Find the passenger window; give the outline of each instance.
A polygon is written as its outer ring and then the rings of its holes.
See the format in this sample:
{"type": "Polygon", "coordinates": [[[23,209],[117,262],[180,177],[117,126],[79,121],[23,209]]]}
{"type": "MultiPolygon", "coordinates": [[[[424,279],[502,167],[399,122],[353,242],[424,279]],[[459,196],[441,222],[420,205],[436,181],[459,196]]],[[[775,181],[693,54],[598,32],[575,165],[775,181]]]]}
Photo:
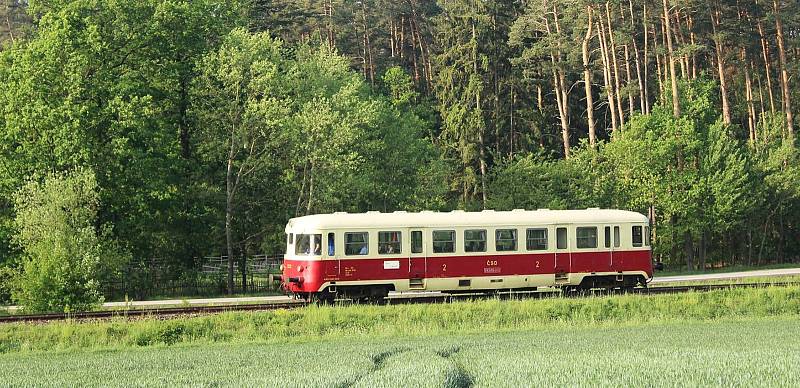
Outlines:
{"type": "Polygon", "coordinates": [[[423,249],[422,231],[412,231],[411,234],[411,252],[414,253],[421,253],[423,249]]]}
{"type": "Polygon", "coordinates": [[[401,232],[397,231],[390,231],[388,232],[379,232],[378,237],[378,248],[379,254],[397,254],[401,253],[401,232]]]}
{"type": "Polygon", "coordinates": [[[645,226],[644,230],[645,246],[650,246],[651,244],[650,228],[649,226],[645,226]]]}
{"type": "Polygon", "coordinates": [[[604,247],[606,248],[610,248],[611,246],[611,229],[609,226],[605,226],[607,227],[604,227],[604,247]]]}
{"type": "Polygon", "coordinates": [[[526,234],[527,234],[526,239],[527,240],[526,244],[527,250],[548,250],[547,229],[527,229],[526,234]]]}
{"type": "Polygon", "coordinates": [[[464,252],[486,252],[486,230],[464,230],[464,252]]]}
{"type": "Polygon", "coordinates": [[[455,251],[455,231],[451,230],[436,230],[432,232],[433,246],[433,253],[451,253],[455,251]]]}
{"type": "Polygon", "coordinates": [[[345,234],[345,255],[367,255],[369,251],[368,244],[368,232],[350,232],[345,234]]]}
{"type": "Polygon", "coordinates": [[[565,228],[557,228],[556,233],[557,231],[557,249],[567,249],[568,244],[567,243],[567,229],[565,228]]]}
{"type": "Polygon", "coordinates": [[[635,247],[641,247],[642,245],[642,226],[632,226],[632,245],[635,247]]]}
{"type": "Polygon", "coordinates": [[[496,232],[496,251],[517,251],[517,229],[497,229],[496,232]]]}
{"type": "Polygon", "coordinates": [[[576,230],[576,240],[577,248],[597,248],[597,227],[577,227],[576,230]]]}
{"type": "Polygon", "coordinates": [[[614,247],[620,247],[620,230],[619,226],[614,226],[614,247]]]}
{"type": "Polygon", "coordinates": [[[321,244],[322,240],[321,238],[322,234],[297,234],[297,240],[295,246],[295,255],[321,255],[321,244]]]}
{"type": "Polygon", "coordinates": [[[328,233],[328,256],[334,256],[335,252],[335,234],[331,232],[332,233],[328,233]]]}

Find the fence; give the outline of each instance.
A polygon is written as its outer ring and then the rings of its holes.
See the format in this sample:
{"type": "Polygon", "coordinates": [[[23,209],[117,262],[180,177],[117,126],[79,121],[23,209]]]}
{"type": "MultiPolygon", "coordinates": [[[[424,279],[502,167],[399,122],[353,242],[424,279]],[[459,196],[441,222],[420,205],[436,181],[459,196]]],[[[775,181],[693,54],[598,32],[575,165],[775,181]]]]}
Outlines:
{"type": "MultiPolygon", "coordinates": [[[[228,264],[226,255],[193,260],[197,264],[192,267],[180,267],[157,258],[135,263],[126,267],[119,276],[106,283],[104,293],[107,300],[117,300],[127,298],[140,300],[161,297],[215,296],[227,294],[227,282],[228,264]]],[[[277,291],[278,283],[273,281],[274,275],[280,273],[280,266],[283,259],[282,255],[255,255],[247,258],[244,274],[247,288],[243,287],[242,260],[234,260],[234,293],[268,293],[277,291]]]]}

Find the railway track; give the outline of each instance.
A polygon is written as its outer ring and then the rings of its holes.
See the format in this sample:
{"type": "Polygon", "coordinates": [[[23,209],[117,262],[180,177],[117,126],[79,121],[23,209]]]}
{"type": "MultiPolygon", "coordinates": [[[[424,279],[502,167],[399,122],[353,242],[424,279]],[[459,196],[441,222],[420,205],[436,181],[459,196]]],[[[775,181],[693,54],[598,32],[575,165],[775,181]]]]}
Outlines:
{"type": "MultiPolygon", "coordinates": [[[[716,290],[738,288],[757,288],[799,286],[800,282],[780,282],[776,283],[741,283],[673,286],[663,286],[622,290],[599,290],[562,292],[556,288],[550,291],[483,293],[479,294],[438,294],[419,296],[406,295],[390,297],[385,300],[385,304],[436,303],[443,303],[461,300],[474,300],[495,298],[504,299],[537,299],[559,297],[579,298],[583,297],[628,294],[650,295],[689,292],[706,292],[716,290]]],[[[286,302],[220,305],[210,305],[178,307],[133,309],[121,310],[107,310],[73,313],[27,314],[0,316],[0,324],[17,322],[40,323],[55,321],[72,320],[86,321],[119,318],[152,318],[167,319],[180,316],[208,314],[237,311],[265,311],[281,309],[290,309],[308,306],[308,302],[291,300],[286,302]]]]}

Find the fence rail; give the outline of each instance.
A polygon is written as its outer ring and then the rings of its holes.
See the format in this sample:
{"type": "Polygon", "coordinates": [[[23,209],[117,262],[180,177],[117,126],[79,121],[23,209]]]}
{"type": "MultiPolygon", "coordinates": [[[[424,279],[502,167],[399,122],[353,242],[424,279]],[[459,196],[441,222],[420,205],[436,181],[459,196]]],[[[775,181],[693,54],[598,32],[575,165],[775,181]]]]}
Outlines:
{"type": "MultiPolygon", "coordinates": [[[[118,300],[126,298],[138,299],[161,297],[208,296],[222,295],[227,293],[228,256],[211,256],[193,260],[196,264],[191,267],[176,267],[159,258],[154,258],[136,263],[125,268],[118,277],[104,284],[104,293],[107,300],[118,300]]],[[[283,255],[262,255],[249,256],[244,260],[238,259],[234,261],[234,293],[268,293],[277,291],[277,282],[273,281],[274,275],[280,273],[280,266],[283,260],[283,255]],[[244,274],[245,281],[243,286],[242,262],[246,263],[244,274]]]]}

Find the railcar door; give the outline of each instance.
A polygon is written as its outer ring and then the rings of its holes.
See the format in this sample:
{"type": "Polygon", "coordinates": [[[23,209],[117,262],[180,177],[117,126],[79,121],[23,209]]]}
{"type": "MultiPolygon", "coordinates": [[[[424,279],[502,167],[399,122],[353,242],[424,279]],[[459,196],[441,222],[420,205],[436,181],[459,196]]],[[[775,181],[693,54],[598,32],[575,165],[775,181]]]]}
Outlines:
{"type": "Polygon", "coordinates": [[[622,268],[621,266],[623,257],[623,253],[617,253],[617,251],[620,251],[621,244],[620,227],[619,225],[613,225],[613,242],[612,249],[609,266],[611,271],[618,271],[614,268],[622,268]]]}
{"type": "Polygon", "coordinates": [[[556,225],[556,238],[555,271],[557,281],[560,274],[565,274],[570,272],[571,266],[571,255],[569,229],[567,225],[556,225]]]}
{"type": "Polygon", "coordinates": [[[427,251],[425,241],[425,231],[421,228],[410,228],[410,252],[408,262],[408,271],[409,287],[413,289],[425,289],[425,282],[427,263],[427,251]]]}
{"type": "Polygon", "coordinates": [[[603,249],[600,249],[596,256],[599,259],[595,262],[592,270],[598,272],[610,271],[612,265],[614,249],[612,241],[612,226],[606,225],[603,229],[603,249]]]}
{"type": "Polygon", "coordinates": [[[325,238],[324,248],[326,254],[323,259],[323,264],[325,268],[325,280],[338,280],[340,269],[340,257],[343,246],[337,246],[336,233],[332,232],[328,232],[325,238]]]}

